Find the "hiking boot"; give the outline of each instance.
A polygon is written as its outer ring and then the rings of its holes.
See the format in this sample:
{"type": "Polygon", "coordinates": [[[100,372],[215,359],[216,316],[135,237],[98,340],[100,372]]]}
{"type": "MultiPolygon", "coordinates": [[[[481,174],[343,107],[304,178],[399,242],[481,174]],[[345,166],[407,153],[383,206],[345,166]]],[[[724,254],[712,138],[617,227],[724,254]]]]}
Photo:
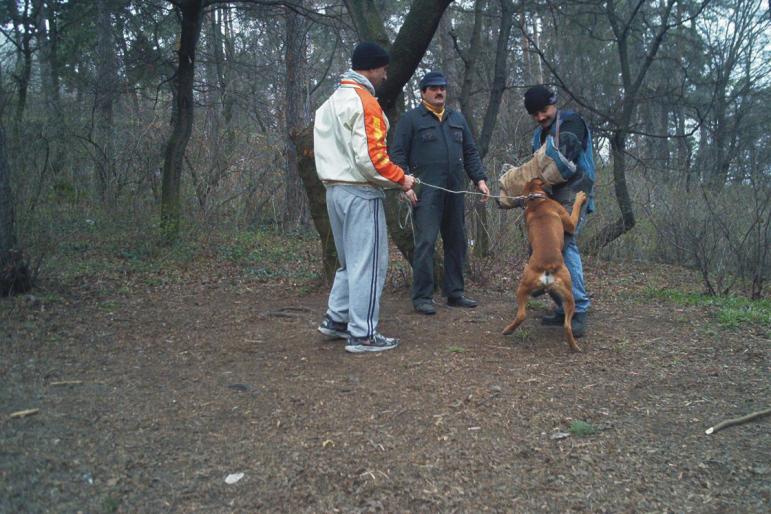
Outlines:
{"type": "Polygon", "coordinates": [[[390,338],[378,333],[376,333],[369,337],[358,338],[352,336],[348,338],[345,348],[346,351],[350,353],[358,353],[379,352],[394,349],[399,345],[399,340],[395,338],[390,338]]]}
{"type": "Polygon", "coordinates": [[[541,322],[542,325],[551,326],[562,326],[564,323],[564,313],[556,311],[549,314],[542,317],[541,322]]]}
{"type": "Polygon", "coordinates": [[[436,314],[436,310],[432,303],[424,302],[423,303],[415,304],[414,308],[416,312],[425,315],[432,315],[436,314]]]}
{"type": "Polygon", "coordinates": [[[580,338],[584,336],[586,331],[586,326],[587,312],[576,312],[572,319],[571,325],[574,337],[576,338],[580,338]]]}
{"type": "Polygon", "coordinates": [[[317,330],[329,338],[336,339],[347,339],[350,335],[347,329],[347,323],[332,320],[327,314],[324,318],[317,330]]]}
{"type": "Polygon", "coordinates": [[[478,302],[474,300],[468,298],[464,296],[459,296],[461,297],[448,298],[448,305],[453,307],[470,308],[474,308],[478,306],[478,302]]]}

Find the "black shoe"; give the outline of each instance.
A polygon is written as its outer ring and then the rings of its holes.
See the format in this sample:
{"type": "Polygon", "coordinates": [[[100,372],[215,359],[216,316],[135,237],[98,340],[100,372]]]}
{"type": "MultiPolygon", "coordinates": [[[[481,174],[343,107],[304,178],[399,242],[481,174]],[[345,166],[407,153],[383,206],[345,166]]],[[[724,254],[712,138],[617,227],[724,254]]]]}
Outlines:
{"type": "Polygon", "coordinates": [[[423,303],[415,304],[414,308],[416,312],[425,315],[436,315],[436,310],[432,303],[424,302],[423,303]]]}
{"type": "MultiPolygon", "coordinates": [[[[585,336],[586,326],[586,322],[587,312],[582,312],[580,313],[575,313],[571,322],[572,331],[575,338],[579,338],[585,336]]],[[[553,326],[564,326],[564,313],[553,312],[553,313],[543,317],[541,321],[542,325],[553,326]]]]}
{"type": "Polygon", "coordinates": [[[468,298],[464,296],[453,298],[448,298],[448,305],[454,307],[470,308],[474,308],[478,306],[478,302],[468,298]]]}
{"type": "Polygon", "coordinates": [[[334,321],[326,314],[324,318],[317,330],[329,338],[340,339],[348,338],[350,335],[347,329],[347,323],[334,321]]]}
{"type": "Polygon", "coordinates": [[[541,319],[541,325],[552,326],[562,326],[564,323],[564,313],[555,311],[545,316],[541,319]]]}
{"type": "Polygon", "coordinates": [[[580,338],[584,336],[586,331],[586,324],[587,312],[582,312],[580,313],[575,313],[572,319],[571,327],[575,338],[580,338]]]}

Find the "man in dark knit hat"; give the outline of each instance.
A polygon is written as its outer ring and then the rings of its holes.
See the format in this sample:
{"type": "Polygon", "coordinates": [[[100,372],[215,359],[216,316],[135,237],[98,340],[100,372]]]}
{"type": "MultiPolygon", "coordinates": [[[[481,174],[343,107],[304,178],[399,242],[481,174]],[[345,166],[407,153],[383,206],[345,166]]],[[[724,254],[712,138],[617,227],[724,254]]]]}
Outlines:
{"type": "Polygon", "coordinates": [[[385,188],[400,188],[405,192],[411,189],[415,179],[390,160],[386,145],[388,121],[374,95],[376,89],[387,77],[388,53],[375,43],[361,43],[354,50],[351,63],[352,69],[344,74],[337,89],[316,112],[314,126],[314,152],[317,174],[325,186],[327,209],[340,265],[336,273],[328,301],[327,311],[318,329],[326,337],[346,339],[346,351],[352,353],[378,352],[393,349],[400,343],[398,339],[384,336],[378,331],[380,300],[388,265],[388,246],[383,203],[385,188]]]}
{"type": "Polygon", "coordinates": [[[421,104],[402,116],[397,125],[391,155],[395,163],[412,173],[427,185],[421,185],[419,194],[408,191],[407,195],[414,207],[415,246],[412,264],[413,271],[412,302],[416,312],[427,315],[437,313],[433,303],[434,279],[434,255],[437,236],[441,233],[444,251],[444,269],[443,290],[450,306],[472,308],[477,306],[477,302],[465,297],[463,273],[467,249],[467,239],[465,231],[465,195],[451,193],[430,187],[429,184],[454,191],[465,191],[469,178],[484,195],[483,202],[490,196],[480,156],[467,123],[462,114],[446,106],[448,82],[441,72],[433,71],[423,76],[419,84],[422,100],[421,104]]]}
{"type": "MultiPolygon", "coordinates": [[[[559,172],[566,181],[552,187],[551,197],[560,203],[571,213],[577,191],[584,191],[590,199],[582,209],[580,221],[574,233],[565,235],[565,245],[563,251],[564,262],[571,275],[572,287],[576,308],[572,323],[574,337],[581,337],[585,334],[587,313],[591,304],[585,289],[582,262],[576,239],[588,213],[595,211],[593,187],[595,180],[595,168],[593,157],[591,135],[588,126],[580,115],[573,111],[557,109],[557,95],[544,85],[537,85],[530,88],[525,92],[524,103],[526,110],[538,125],[533,135],[532,148],[535,153],[544,144],[552,144],[564,158],[555,159],[559,172]]],[[[558,297],[554,296],[557,307],[555,311],[541,320],[544,325],[564,325],[564,314],[558,297]]]]}

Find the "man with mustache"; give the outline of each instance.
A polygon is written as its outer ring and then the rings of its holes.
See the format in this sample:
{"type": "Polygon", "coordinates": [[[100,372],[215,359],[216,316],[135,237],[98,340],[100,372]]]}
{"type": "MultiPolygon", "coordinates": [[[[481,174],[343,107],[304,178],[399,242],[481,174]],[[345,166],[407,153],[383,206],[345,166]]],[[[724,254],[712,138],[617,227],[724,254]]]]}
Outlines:
{"type": "MultiPolygon", "coordinates": [[[[489,192],[480,156],[467,123],[462,114],[446,106],[448,82],[441,72],[433,71],[426,74],[419,83],[422,101],[420,105],[403,115],[398,122],[390,155],[394,162],[426,183],[454,191],[466,190],[469,178],[484,195],[482,202],[488,200],[489,192]]],[[[464,196],[421,185],[418,193],[407,190],[406,194],[413,206],[415,238],[415,246],[412,265],[413,269],[412,302],[417,313],[431,316],[437,312],[433,304],[434,278],[433,261],[437,236],[441,233],[444,250],[444,271],[443,290],[451,307],[474,308],[478,303],[464,296],[463,272],[467,249],[464,196]]]]}
{"type": "MultiPolygon", "coordinates": [[[[595,166],[593,158],[591,133],[585,121],[578,113],[565,109],[557,109],[557,95],[544,85],[537,85],[528,89],[524,95],[524,105],[529,115],[538,125],[533,133],[532,148],[535,153],[542,145],[547,144],[547,155],[557,151],[555,160],[560,173],[566,181],[561,184],[553,186],[550,196],[565,207],[570,213],[578,191],[584,191],[590,200],[582,207],[579,224],[573,234],[565,234],[563,257],[571,276],[573,294],[575,302],[575,313],[572,319],[572,329],[574,337],[579,338],[585,334],[587,313],[591,303],[585,289],[584,277],[581,256],[576,241],[585,220],[586,214],[595,211],[595,205],[593,188],[595,181],[595,166]]],[[[553,295],[557,307],[553,313],[541,319],[544,325],[562,325],[564,321],[564,313],[558,296],[553,295]]]]}

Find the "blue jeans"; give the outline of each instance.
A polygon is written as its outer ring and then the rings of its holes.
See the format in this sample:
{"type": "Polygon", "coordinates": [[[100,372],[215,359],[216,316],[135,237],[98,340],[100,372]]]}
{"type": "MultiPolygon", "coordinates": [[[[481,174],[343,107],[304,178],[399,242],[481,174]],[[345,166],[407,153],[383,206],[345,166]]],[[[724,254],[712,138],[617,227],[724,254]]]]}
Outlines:
{"type": "MultiPolygon", "coordinates": [[[[579,249],[576,243],[576,239],[585,221],[586,213],[585,214],[586,205],[584,205],[580,219],[574,234],[565,234],[565,246],[563,252],[563,256],[565,264],[568,269],[571,276],[572,286],[572,292],[576,306],[575,313],[584,313],[589,310],[591,303],[586,293],[584,281],[582,262],[579,249]]],[[[562,307],[558,305],[557,312],[562,313],[562,307]]]]}

